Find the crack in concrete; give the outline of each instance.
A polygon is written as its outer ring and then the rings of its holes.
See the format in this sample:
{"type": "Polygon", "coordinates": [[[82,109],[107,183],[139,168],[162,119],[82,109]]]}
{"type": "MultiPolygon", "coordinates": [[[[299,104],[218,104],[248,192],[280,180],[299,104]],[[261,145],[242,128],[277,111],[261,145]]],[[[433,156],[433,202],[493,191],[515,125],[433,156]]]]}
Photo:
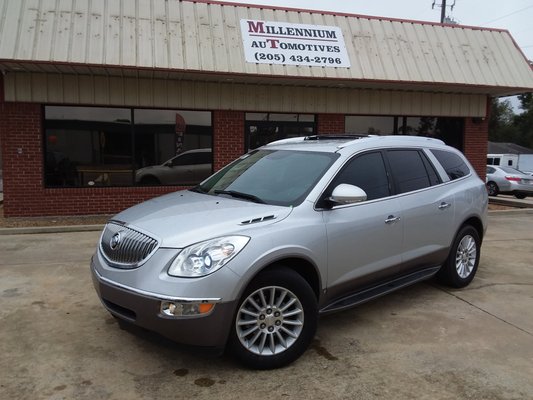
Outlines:
{"type": "Polygon", "coordinates": [[[477,287],[469,287],[462,290],[466,291],[471,291],[480,289],[488,287],[501,286],[533,286],[533,283],[491,283],[487,284],[481,285],[477,287]]]}
{"type": "Polygon", "coordinates": [[[533,337],[533,333],[530,332],[494,314],[484,309],[453,293],[441,287],[435,286],[438,289],[449,295],[454,297],[459,300],[482,312],[487,314],[492,317],[510,326],[519,330],[528,335],[533,337]]]}

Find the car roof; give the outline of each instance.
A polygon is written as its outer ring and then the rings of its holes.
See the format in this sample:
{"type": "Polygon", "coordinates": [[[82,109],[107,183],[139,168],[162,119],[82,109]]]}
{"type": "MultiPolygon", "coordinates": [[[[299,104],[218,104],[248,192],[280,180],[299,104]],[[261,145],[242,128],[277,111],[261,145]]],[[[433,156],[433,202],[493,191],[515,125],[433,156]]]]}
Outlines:
{"type": "Polygon", "coordinates": [[[378,136],[366,135],[338,135],[321,135],[291,138],[272,142],[264,146],[263,149],[300,151],[341,152],[346,148],[346,152],[352,153],[356,151],[374,148],[389,147],[439,147],[448,148],[442,140],[417,136],[391,135],[378,136]]]}

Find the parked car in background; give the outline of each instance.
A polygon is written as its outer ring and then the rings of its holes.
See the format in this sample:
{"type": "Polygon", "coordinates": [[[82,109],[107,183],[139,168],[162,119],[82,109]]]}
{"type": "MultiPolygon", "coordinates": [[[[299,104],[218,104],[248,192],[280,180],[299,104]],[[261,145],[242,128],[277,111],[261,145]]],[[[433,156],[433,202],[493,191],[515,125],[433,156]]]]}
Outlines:
{"type": "Polygon", "coordinates": [[[190,150],[179,154],[160,165],[148,166],[137,170],[135,176],[136,183],[143,185],[192,185],[200,182],[212,174],[212,151],[209,147],[201,149],[190,150]]]}
{"type": "Polygon", "coordinates": [[[496,166],[506,166],[514,168],[519,170],[529,175],[533,175],[533,154],[487,154],[487,165],[496,166]]]}
{"type": "Polygon", "coordinates": [[[489,196],[496,196],[501,193],[504,194],[511,194],[520,199],[522,199],[533,194],[533,177],[530,175],[511,167],[488,165],[486,171],[486,185],[489,196]]]}
{"type": "Polygon", "coordinates": [[[229,349],[243,364],[260,369],[281,367],[297,359],[309,346],[315,334],[319,315],[343,310],[436,275],[440,282],[458,288],[468,285],[476,275],[487,221],[488,198],[484,184],[461,153],[436,139],[402,136],[351,137],[326,135],[282,140],[249,152],[193,188],[153,199],[124,211],[112,218],[105,227],[91,265],[94,286],[105,308],[116,318],[158,332],[181,343],[229,349]]]}

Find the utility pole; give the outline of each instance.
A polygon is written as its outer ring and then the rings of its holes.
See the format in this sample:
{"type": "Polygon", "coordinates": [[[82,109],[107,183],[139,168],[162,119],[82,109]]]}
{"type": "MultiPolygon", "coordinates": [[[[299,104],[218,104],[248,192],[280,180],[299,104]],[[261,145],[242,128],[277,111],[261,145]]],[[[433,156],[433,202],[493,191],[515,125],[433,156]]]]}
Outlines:
{"type": "MultiPolygon", "coordinates": [[[[446,9],[447,5],[446,4],[446,0],[441,0],[441,5],[437,4],[438,7],[441,7],[441,15],[440,22],[443,23],[446,21],[446,9]]],[[[450,7],[452,11],[455,5],[456,1],[457,0],[454,0],[452,5],[450,7]]],[[[432,8],[433,10],[436,4],[436,0],[434,0],[432,6],[432,8]]]]}
{"type": "Polygon", "coordinates": [[[443,24],[446,16],[446,0],[442,0],[441,9],[441,17],[440,22],[443,24]]]}

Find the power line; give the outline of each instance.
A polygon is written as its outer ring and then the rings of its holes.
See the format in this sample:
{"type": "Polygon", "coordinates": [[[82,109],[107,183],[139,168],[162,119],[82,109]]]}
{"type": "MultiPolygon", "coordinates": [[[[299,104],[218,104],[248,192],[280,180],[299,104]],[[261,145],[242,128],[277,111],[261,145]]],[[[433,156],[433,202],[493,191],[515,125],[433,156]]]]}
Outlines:
{"type": "Polygon", "coordinates": [[[530,8],[533,8],[533,5],[529,5],[531,6],[528,6],[510,13],[497,18],[483,23],[480,25],[483,25],[498,21],[505,18],[518,13],[522,11],[526,10],[530,8]]]}

